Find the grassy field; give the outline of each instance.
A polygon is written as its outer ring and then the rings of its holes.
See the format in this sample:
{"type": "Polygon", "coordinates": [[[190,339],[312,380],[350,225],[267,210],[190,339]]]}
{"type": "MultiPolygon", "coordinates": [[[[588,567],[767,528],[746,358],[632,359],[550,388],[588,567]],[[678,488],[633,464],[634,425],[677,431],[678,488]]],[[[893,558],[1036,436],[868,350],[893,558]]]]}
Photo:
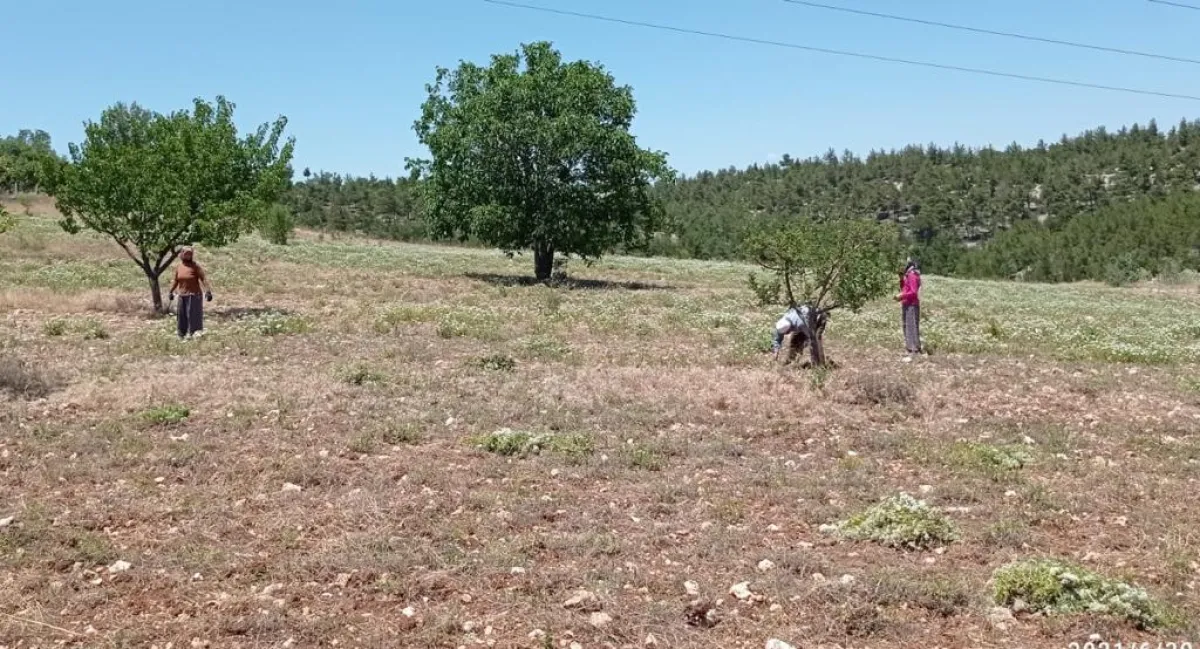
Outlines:
{"type": "Polygon", "coordinates": [[[573,287],[524,285],[533,263],[485,251],[305,237],[284,248],[250,238],[226,250],[198,252],[216,284],[204,338],[177,342],[171,321],[146,318],[144,278],[111,242],[58,232],[51,219],[33,216],[0,238],[0,391],[0,494],[0,647],[761,647],[772,637],[803,647],[928,647],[1063,647],[1097,633],[1110,642],[1200,641],[1200,511],[1194,501],[1200,471],[1200,293],[1193,287],[1115,289],[926,279],[924,328],[934,354],[903,363],[898,308],[886,301],[857,314],[837,313],[829,328],[830,373],[772,366],[764,354],[777,311],[755,306],[743,284],[749,268],[734,264],[616,258],[572,269],[573,287]],[[997,609],[995,571],[1013,561],[1058,558],[1145,589],[1160,616],[1152,629],[1113,615],[1038,615],[1035,600],[997,609]],[[915,548],[851,540],[823,528],[903,491],[923,500],[955,533],[915,548]]]}

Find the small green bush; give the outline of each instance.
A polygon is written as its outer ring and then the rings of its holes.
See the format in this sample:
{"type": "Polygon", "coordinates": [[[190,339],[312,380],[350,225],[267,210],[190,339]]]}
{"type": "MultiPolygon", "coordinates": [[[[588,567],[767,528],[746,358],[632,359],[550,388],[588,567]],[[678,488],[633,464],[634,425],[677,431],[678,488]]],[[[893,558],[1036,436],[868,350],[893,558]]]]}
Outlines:
{"type": "Polygon", "coordinates": [[[108,339],[110,335],[102,322],[91,318],[79,322],[78,329],[81,335],[84,340],[99,340],[108,339]]]}
{"type": "Polygon", "coordinates": [[[759,279],[756,273],[749,273],[746,283],[755,297],[755,302],[757,306],[775,306],[779,305],[781,300],[780,296],[782,288],[780,280],[776,277],[764,280],[759,279]]]}
{"type": "Polygon", "coordinates": [[[474,365],[483,370],[505,372],[511,372],[515,370],[516,366],[516,361],[507,355],[497,354],[480,358],[475,360],[474,365]]]}
{"type": "Polygon", "coordinates": [[[177,404],[167,404],[159,406],[153,407],[142,412],[141,417],[144,421],[152,425],[173,425],[181,422],[190,416],[190,412],[187,407],[177,404]]]}
{"type": "Polygon", "coordinates": [[[15,229],[17,224],[16,217],[4,210],[3,206],[0,206],[0,234],[3,234],[15,229]]]}
{"type": "Polygon", "coordinates": [[[594,445],[590,436],[579,434],[561,434],[535,433],[505,428],[472,440],[474,445],[485,451],[508,457],[523,457],[547,451],[564,456],[573,463],[579,463],[594,452],[594,445]]]}
{"type": "Polygon", "coordinates": [[[273,311],[243,319],[243,325],[263,336],[294,335],[312,332],[312,323],[306,318],[273,311]]]}
{"type": "Polygon", "coordinates": [[[402,424],[393,422],[385,425],[380,432],[380,438],[385,443],[394,446],[405,444],[411,445],[420,443],[422,440],[422,435],[419,428],[416,424],[411,422],[402,424]]]}
{"type": "Polygon", "coordinates": [[[948,460],[951,465],[964,467],[980,472],[994,480],[1000,480],[1008,478],[1031,462],[1032,457],[1028,450],[1018,445],[991,446],[987,444],[967,442],[960,442],[952,446],[948,455],[948,460]]]}
{"type": "Polygon", "coordinates": [[[265,209],[259,217],[258,228],[259,234],[270,243],[277,245],[287,245],[290,238],[295,228],[295,216],[287,206],[276,203],[265,209]]]}
{"type": "Polygon", "coordinates": [[[950,520],[923,502],[906,493],[901,493],[886,499],[849,519],[820,527],[821,531],[853,540],[877,542],[892,548],[921,550],[953,542],[959,538],[958,532],[950,520]]]}
{"type": "Polygon", "coordinates": [[[61,318],[55,318],[45,322],[42,327],[42,330],[45,335],[51,337],[60,337],[66,334],[68,330],[68,322],[61,318]]]}
{"type": "Polygon", "coordinates": [[[364,365],[355,365],[341,369],[338,373],[340,380],[350,385],[361,386],[372,384],[382,383],[386,381],[386,376],[364,365]]]}
{"type": "Polygon", "coordinates": [[[1021,599],[1032,611],[1053,614],[1077,614],[1088,613],[1118,617],[1132,622],[1141,628],[1154,628],[1168,625],[1174,622],[1164,606],[1152,599],[1145,590],[1115,579],[1107,578],[1079,566],[1055,559],[1031,559],[1008,564],[998,569],[993,576],[993,596],[996,604],[1008,606],[1021,599]]]}

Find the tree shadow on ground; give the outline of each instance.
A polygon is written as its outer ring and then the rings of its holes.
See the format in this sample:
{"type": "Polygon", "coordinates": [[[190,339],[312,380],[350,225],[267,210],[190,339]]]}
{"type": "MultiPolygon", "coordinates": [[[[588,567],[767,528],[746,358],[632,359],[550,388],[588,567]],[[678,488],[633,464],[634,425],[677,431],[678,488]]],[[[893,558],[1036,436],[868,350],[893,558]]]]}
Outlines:
{"type": "Polygon", "coordinates": [[[269,315],[276,315],[285,316],[292,315],[291,310],[274,307],[230,307],[211,310],[211,316],[206,312],[206,316],[219,320],[228,321],[259,317],[269,315]]]}
{"type": "Polygon", "coordinates": [[[676,287],[665,284],[659,284],[636,281],[618,281],[591,279],[576,279],[572,278],[542,281],[528,275],[510,275],[491,273],[465,273],[466,278],[494,285],[507,287],[544,285],[569,289],[592,290],[672,290],[676,287]]]}

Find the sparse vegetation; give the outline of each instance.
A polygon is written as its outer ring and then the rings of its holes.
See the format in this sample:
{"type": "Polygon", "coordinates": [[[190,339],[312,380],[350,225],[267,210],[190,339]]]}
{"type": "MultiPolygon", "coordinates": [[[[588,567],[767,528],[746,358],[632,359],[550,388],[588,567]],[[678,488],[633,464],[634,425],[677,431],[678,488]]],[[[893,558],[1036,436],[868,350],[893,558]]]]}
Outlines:
{"type": "MultiPolygon", "coordinates": [[[[1187,287],[1062,286],[926,278],[927,328],[941,353],[903,364],[895,305],[884,300],[838,315],[832,337],[839,369],[783,373],[762,357],[777,310],[754,305],[745,287],[748,265],[614,257],[574,269],[569,289],[513,281],[523,265],[490,250],[390,244],[301,233],[285,247],[252,236],[204,256],[222,290],[200,341],[175,341],[172,322],[144,318],[144,285],[99,237],[61,235],[40,198],[18,231],[45,240],[37,250],[0,236],[0,354],[23,359],[29,373],[70,378],[42,396],[0,396],[0,494],[0,570],[14,587],[0,589],[0,610],[20,611],[37,601],[46,623],[80,632],[93,625],[95,643],[135,646],[198,638],[219,647],[262,638],[338,640],[339,645],[459,646],[490,627],[497,646],[536,646],[531,631],[589,646],[643,644],[652,627],[659,645],[735,646],[750,634],[828,646],[906,647],[914,628],[931,629],[952,646],[986,642],[1038,647],[1082,628],[1141,642],[1161,639],[1177,618],[1180,637],[1196,637],[1200,512],[1189,506],[1200,446],[1190,427],[1200,409],[1193,384],[1200,358],[1190,326],[1197,295],[1187,287]],[[1001,632],[989,622],[996,566],[1038,553],[1076,558],[1094,572],[1145,585],[1173,610],[1154,631],[1115,615],[1100,622],[1015,610],[1017,620],[1001,632]],[[892,546],[932,550],[908,559],[820,533],[819,524],[853,519],[892,546]],[[593,591],[613,621],[597,629],[557,605],[581,587],[593,591]],[[713,626],[687,626],[683,582],[694,581],[701,597],[724,598],[713,626]],[[124,624],[149,578],[162,602],[216,601],[194,610],[139,608],[144,625],[124,624]],[[867,518],[862,507],[898,491],[929,500],[923,509],[867,518]],[[102,322],[112,342],[83,341],[81,322],[102,322]],[[475,445],[505,426],[522,434],[486,450],[475,445]],[[728,587],[749,580],[754,599],[735,604],[728,587]],[[129,573],[107,571],[118,559],[132,563],[129,573]],[[56,318],[64,324],[58,337],[43,331],[56,318]],[[366,615],[344,624],[349,606],[366,615]],[[461,334],[439,337],[440,323],[461,334]]],[[[11,644],[44,645],[46,631],[0,616],[0,636],[11,644]]]]}
{"type": "Polygon", "coordinates": [[[957,529],[949,519],[926,504],[905,492],[889,497],[844,521],[822,526],[822,531],[852,540],[876,542],[886,546],[901,549],[923,550],[950,543],[960,538],[957,529]]]}
{"type": "Polygon", "coordinates": [[[594,449],[592,439],[582,434],[533,433],[526,431],[504,428],[472,441],[479,449],[502,456],[521,457],[540,454],[545,451],[560,455],[575,463],[582,462],[586,457],[591,455],[594,449]]]}
{"type": "Polygon", "coordinates": [[[47,396],[56,388],[54,380],[41,370],[22,359],[7,353],[0,353],[0,393],[13,397],[28,399],[38,399],[47,396]]]}
{"type": "Polygon", "coordinates": [[[190,416],[190,410],[185,406],[178,404],[164,404],[147,409],[141,412],[140,416],[142,420],[151,425],[172,425],[180,423],[190,416]]]}

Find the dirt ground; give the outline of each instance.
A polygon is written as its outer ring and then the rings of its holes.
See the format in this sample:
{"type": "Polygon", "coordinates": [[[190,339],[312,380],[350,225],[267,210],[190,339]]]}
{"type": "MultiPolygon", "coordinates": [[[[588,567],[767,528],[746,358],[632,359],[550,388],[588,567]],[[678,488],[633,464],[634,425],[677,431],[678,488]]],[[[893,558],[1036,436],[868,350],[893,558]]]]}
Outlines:
{"type": "MultiPolygon", "coordinates": [[[[530,270],[492,252],[307,237],[283,250],[250,240],[226,251],[199,251],[217,286],[204,338],[175,341],[172,322],[144,315],[144,281],[116,248],[98,239],[69,237],[33,218],[0,238],[0,383],[22,373],[26,390],[0,399],[0,647],[761,647],[773,637],[800,647],[1064,647],[1097,634],[1110,643],[1200,642],[1200,507],[1200,372],[1191,357],[1151,364],[1033,352],[1054,334],[978,351],[956,349],[950,314],[995,287],[962,283],[941,292],[929,277],[930,335],[944,341],[934,355],[905,361],[898,331],[875,335],[870,314],[831,321],[827,349],[839,368],[828,373],[772,366],[761,348],[777,313],[752,305],[741,266],[616,259],[577,273],[598,282],[554,289],[507,280],[530,270]],[[1060,557],[1136,584],[1181,614],[1177,629],[1147,630],[1103,616],[1001,615],[989,595],[992,573],[1010,560],[1060,557]],[[960,540],[923,552],[834,539],[818,529],[902,490],[945,512],[960,530],[960,540]],[[526,456],[480,450],[479,437],[505,428],[567,440],[526,456]],[[972,454],[972,444],[1020,446],[1032,458],[1022,469],[998,470],[972,454]],[[744,581],[751,596],[731,594],[744,581]]],[[[1105,296],[1155,309],[1199,307],[1195,292],[1130,292],[1105,296]]],[[[1081,309],[1058,316],[1069,327],[1095,315],[1081,309]]],[[[1066,301],[1095,288],[1053,287],[1066,301]]],[[[899,328],[890,305],[882,305],[879,320],[899,328]]]]}

